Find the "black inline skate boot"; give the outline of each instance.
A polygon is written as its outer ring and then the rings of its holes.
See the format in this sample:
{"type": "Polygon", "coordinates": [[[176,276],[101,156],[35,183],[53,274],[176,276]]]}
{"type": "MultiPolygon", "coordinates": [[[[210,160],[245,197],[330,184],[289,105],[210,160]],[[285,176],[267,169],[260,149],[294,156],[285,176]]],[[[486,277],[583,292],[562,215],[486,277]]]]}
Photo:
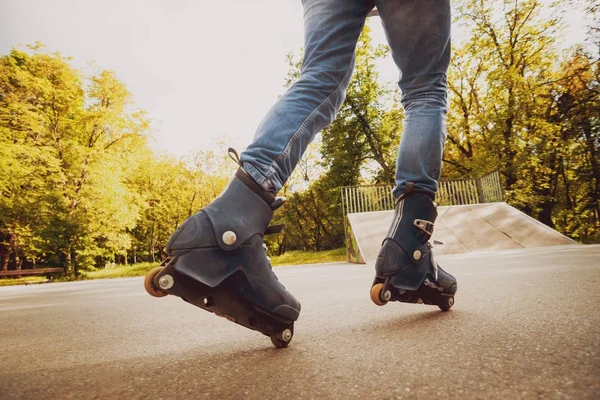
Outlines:
{"type": "Polygon", "coordinates": [[[292,339],[294,322],[299,316],[300,304],[278,280],[272,270],[263,240],[263,235],[280,231],[282,227],[268,228],[274,210],[283,204],[283,200],[264,190],[246,173],[240,168],[224,192],[206,207],[186,220],[171,237],[167,246],[168,257],[162,265],[149,272],[146,278],[145,287],[150,294],[158,298],[171,293],[194,305],[269,336],[276,347],[286,347],[292,339]]]}
{"type": "Polygon", "coordinates": [[[389,301],[398,301],[403,302],[436,305],[443,311],[447,311],[454,305],[454,296],[457,290],[457,282],[455,278],[443,270],[436,262],[429,241],[433,232],[434,224],[437,214],[436,205],[426,193],[412,188],[413,184],[409,183],[404,194],[398,198],[392,223],[389,231],[380,251],[375,265],[376,275],[370,292],[371,300],[378,305],[384,305],[389,301]]]}

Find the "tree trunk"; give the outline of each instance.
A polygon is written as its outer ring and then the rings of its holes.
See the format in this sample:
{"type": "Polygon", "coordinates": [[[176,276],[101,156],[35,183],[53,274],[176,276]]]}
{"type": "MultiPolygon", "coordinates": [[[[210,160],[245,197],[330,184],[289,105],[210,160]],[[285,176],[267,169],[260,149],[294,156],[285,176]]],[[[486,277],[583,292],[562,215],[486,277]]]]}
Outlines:
{"type": "Polygon", "coordinates": [[[73,261],[73,275],[78,276],[78,270],[79,266],[78,259],[78,255],[76,251],[73,251],[72,257],[73,261]]]}
{"type": "Polygon", "coordinates": [[[154,264],[155,262],[155,253],[156,237],[155,233],[156,229],[155,230],[156,220],[153,220],[151,237],[150,250],[151,259],[154,264]]]}
{"type": "Polygon", "coordinates": [[[592,206],[594,210],[596,229],[600,224],[599,220],[600,214],[600,167],[599,158],[596,149],[596,139],[594,136],[590,119],[587,117],[583,124],[583,129],[586,140],[586,143],[590,158],[591,169],[593,181],[593,188],[590,194],[592,206]]]}
{"type": "Polygon", "coordinates": [[[303,245],[305,249],[306,250],[310,249],[310,245],[309,244],[306,240],[306,236],[304,232],[303,225],[302,227],[301,221],[304,219],[299,209],[295,205],[294,209],[297,215],[298,219],[298,225],[301,231],[300,237],[299,238],[303,245]]]}
{"type": "Polygon", "coordinates": [[[554,206],[554,201],[548,200],[544,201],[541,205],[541,210],[539,214],[538,215],[538,220],[548,226],[552,228],[554,228],[555,227],[551,217],[552,217],[552,213],[554,206]]]}
{"type": "MultiPolygon", "coordinates": [[[[313,229],[312,236],[314,239],[314,245],[313,249],[316,251],[321,251],[322,234],[321,236],[322,223],[318,214],[314,215],[310,212],[302,201],[298,199],[298,203],[302,208],[306,214],[307,218],[312,219],[315,223],[315,228],[313,229]]],[[[320,211],[316,205],[316,208],[317,213],[320,211]]],[[[312,195],[312,191],[309,193],[312,195]]]]}
{"type": "Polygon", "coordinates": [[[319,206],[319,201],[318,196],[316,196],[313,190],[309,190],[309,192],[313,202],[314,202],[317,213],[315,220],[318,226],[320,226],[323,232],[328,239],[332,246],[335,244],[335,239],[325,226],[323,222],[324,218],[326,221],[326,218],[322,215],[321,210],[319,206]]]}
{"type": "Polygon", "coordinates": [[[71,252],[71,248],[70,247],[64,252],[65,258],[65,276],[69,276],[73,275],[74,271],[73,268],[71,252]]]}
{"type": "Polygon", "coordinates": [[[387,181],[391,184],[395,184],[394,172],[386,162],[383,150],[380,141],[376,138],[372,128],[362,113],[360,107],[359,109],[349,96],[346,100],[350,106],[354,114],[358,119],[368,143],[374,160],[378,163],[384,172],[387,181]]]}
{"type": "Polygon", "coordinates": [[[500,155],[504,155],[504,169],[503,173],[506,179],[506,190],[510,191],[517,182],[515,161],[517,153],[513,147],[513,134],[515,115],[514,109],[515,107],[514,91],[511,85],[507,89],[508,100],[507,109],[507,116],[503,132],[504,144],[504,148],[500,155]]]}
{"type": "Polygon", "coordinates": [[[1,258],[2,262],[2,271],[7,271],[8,269],[10,251],[9,253],[8,251],[3,253],[2,254],[1,258]]]}
{"type": "Polygon", "coordinates": [[[11,248],[14,255],[15,263],[16,267],[14,268],[17,270],[21,270],[22,262],[19,255],[19,249],[18,238],[16,234],[12,233],[9,234],[11,248]]]}
{"type": "Polygon", "coordinates": [[[543,199],[540,204],[541,210],[538,215],[538,220],[551,228],[555,228],[552,218],[553,211],[556,203],[556,194],[560,173],[562,169],[562,159],[557,154],[556,150],[550,154],[548,161],[548,169],[552,171],[550,176],[548,177],[549,185],[542,185],[542,188],[537,192],[541,194],[543,199]]]}

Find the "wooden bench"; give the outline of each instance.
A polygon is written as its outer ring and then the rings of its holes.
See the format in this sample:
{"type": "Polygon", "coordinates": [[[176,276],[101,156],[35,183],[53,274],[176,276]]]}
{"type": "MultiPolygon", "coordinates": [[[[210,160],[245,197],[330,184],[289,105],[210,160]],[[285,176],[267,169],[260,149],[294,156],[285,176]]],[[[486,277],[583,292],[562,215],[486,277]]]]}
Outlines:
{"type": "Polygon", "coordinates": [[[55,274],[61,274],[64,272],[63,268],[41,268],[39,269],[30,269],[14,270],[0,271],[0,278],[7,277],[14,277],[19,278],[22,276],[45,275],[49,279],[55,274]]]}

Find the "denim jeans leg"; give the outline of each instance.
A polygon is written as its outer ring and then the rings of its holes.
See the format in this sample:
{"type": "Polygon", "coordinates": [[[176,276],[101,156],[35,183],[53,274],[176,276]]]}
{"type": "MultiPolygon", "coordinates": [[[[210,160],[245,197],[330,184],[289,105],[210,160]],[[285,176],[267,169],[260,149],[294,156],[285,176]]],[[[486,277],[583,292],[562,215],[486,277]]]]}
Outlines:
{"type": "Polygon", "coordinates": [[[241,161],[244,169],[266,190],[277,193],[287,180],[309,144],[317,133],[330,124],[341,107],[354,68],[356,44],[368,13],[373,7],[372,0],[303,0],[304,12],[305,48],[300,77],[281,97],[266,115],[258,128],[253,141],[241,155],[241,161]]]}
{"type": "Polygon", "coordinates": [[[400,71],[399,86],[402,92],[402,101],[405,111],[405,117],[401,143],[399,147],[396,169],[396,186],[393,193],[396,198],[403,193],[407,182],[413,182],[418,189],[424,190],[434,196],[438,188],[438,180],[440,176],[443,151],[447,133],[445,121],[447,109],[447,73],[450,57],[450,37],[451,13],[449,0],[375,0],[394,60],[400,71]]]}

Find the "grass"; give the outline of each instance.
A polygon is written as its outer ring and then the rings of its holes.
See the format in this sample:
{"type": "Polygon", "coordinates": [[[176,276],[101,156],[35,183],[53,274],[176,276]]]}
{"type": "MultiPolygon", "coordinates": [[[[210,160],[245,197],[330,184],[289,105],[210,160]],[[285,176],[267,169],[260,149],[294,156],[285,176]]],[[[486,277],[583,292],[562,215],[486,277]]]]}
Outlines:
{"type": "MultiPolygon", "coordinates": [[[[271,256],[271,262],[274,267],[289,265],[312,264],[346,261],[346,252],[345,248],[340,248],[332,250],[316,252],[290,251],[280,256],[271,256]]],[[[93,271],[82,271],[82,276],[78,279],[100,279],[144,276],[151,269],[160,264],[156,263],[137,263],[139,264],[120,265],[115,267],[98,269],[93,271]]],[[[5,286],[40,283],[46,281],[46,277],[26,277],[19,279],[0,279],[0,286],[5,286]]]]}
{"type": "Polygon", "coordinates": [[[141,263],[125,265],[120,265],[110,268],[104,268],[93,271],[85,271],[84,274],[85,275],[84,279],[94,279],[117,278],[132,277],[145,275],[151,269],[159,265],[159,263],[154,263],[148,262],[146,263],[141,263]]]}
{"type": "Polygon", "coordinates": [[[18,278],[6,278],[0,279],[0,287],[5,286],[22,285],[33,284],[37,284],[42,283],[47,281],[47,278],[43,276],[28,276],[30,277],[18,278]]]}
{"type": "Polygon", "coordinates": [[[341,248],[332,250],[316,252],[290,251],[280,256],[271,256],[271,262],[273,266],[308,264],[324,263],[333,262],[346,261],[346,248],[341,248]]]}

